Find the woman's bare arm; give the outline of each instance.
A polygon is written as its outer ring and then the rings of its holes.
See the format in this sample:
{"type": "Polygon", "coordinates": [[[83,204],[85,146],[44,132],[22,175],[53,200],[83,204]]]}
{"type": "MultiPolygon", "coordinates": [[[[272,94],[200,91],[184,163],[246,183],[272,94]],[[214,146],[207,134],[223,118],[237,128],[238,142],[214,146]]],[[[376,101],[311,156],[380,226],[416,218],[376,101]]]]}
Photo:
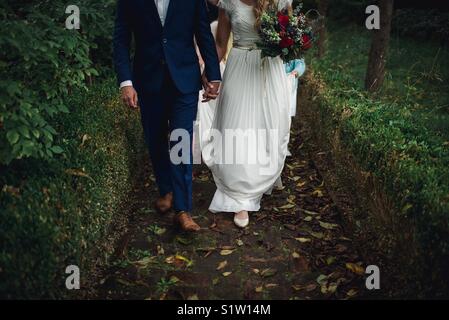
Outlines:
{"type": "Polygon", "coordinates": [[[222,61],[226,54],[230,35],[231,31],[231,23],[227,14],[224,9],[219,9],[218,26],[217,30],[216,43],[217,52],[219,60],[220,61],[222,61]]]}

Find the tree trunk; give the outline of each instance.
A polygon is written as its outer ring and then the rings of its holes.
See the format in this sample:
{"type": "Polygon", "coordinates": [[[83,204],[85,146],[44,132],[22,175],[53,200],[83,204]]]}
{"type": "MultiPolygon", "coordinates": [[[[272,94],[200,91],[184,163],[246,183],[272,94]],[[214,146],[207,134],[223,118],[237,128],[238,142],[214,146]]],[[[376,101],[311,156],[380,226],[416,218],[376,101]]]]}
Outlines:
{"type": "Polygon", "coordinates": [[[380,18],[380,30],[374,30],[372,40],[365,83],[366,91],[374,92],[380,89],[383,84],[385,76],[385,67],[386,63],[391,31],[391,23],[393,14],[394,0],[379,0],[380,18]]]}
{"type": "Polygon", "coordinates": [[[319,14],[323,17],[320,17],[320,21],[319,28],[317,46],[318,50],[317,51],[317,57],[319,58],[323,57],[326,51],[326,39],[327,37],[326,26],[325,22],[327,14],[328,6],[328,0],[318,0],[318,8],[319,14]]]}

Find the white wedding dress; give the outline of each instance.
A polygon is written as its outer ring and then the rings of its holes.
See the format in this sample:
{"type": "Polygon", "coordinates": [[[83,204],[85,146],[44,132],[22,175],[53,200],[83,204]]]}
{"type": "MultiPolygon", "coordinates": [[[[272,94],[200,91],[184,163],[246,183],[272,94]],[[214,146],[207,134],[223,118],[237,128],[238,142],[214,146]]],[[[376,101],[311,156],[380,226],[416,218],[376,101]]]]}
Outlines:
{"type": "MultiPolygon", "coordinates": [[[[211,212],[259,211],[263,194],[270,193],[276,184],[280,182],[280,177],[286,158],[291,126],[290,107],[290,95],[287,77],[283,63],[279,57],[262,59],[260,50],[255,49],[259,37],[255,25],[254,8],[238,0],[222,0],[217,4],[228,13],[232,26],[233,46],[227,60],[220,95],[213,111],[211,129],[208,121],[199,121],[200,141],[203,159],[212,172],[217,189],[209,208],[211,212]],[[253,161],[256,154],[258,161],[253,161]],[[239,143],[235,141],[243,137],[239,143]],[[233,133],[228,136],[226,132],[233,133]]],[[[291,0],[284,0],[280,6],[285,7],[291,0]]]]}

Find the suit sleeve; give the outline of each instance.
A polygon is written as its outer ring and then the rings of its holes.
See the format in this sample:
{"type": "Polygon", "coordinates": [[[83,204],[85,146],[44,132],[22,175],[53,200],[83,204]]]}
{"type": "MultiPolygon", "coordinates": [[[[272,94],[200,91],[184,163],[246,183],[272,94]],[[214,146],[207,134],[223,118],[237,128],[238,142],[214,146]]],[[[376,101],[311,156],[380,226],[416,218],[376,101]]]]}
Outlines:
{"type": "Polygon", "coordinates": [[[130,26],[128,12],[126,6],[126,0],[118,0],[117,4],[117,8],[113,40],[114,63],[117,76],[119,84],[128,81],[132,80],[131,64],[130,57],[130,47],[132,35],[131,27],[130,26]]]}
{"type": "Polygon", "coordinates": [[[198,0],[197,9],[197,15],[196,20],[195,35],[201,55],[205,63],[205,71],[208,81],[221,81],[221,75],[217,52],[214,38],[212,34],[205,0],[198,0]]]}

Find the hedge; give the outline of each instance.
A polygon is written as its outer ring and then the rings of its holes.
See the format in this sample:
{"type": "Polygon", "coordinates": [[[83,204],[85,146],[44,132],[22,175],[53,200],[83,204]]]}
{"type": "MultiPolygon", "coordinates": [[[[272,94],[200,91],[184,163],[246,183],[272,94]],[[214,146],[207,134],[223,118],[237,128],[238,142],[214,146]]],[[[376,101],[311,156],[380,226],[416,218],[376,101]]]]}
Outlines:
{"type": "Polygon", "coordinates": [[[410,264],[419,261],[421,272],[415,280],[421,282],[421,295],[449,294],[448,280],[449,274],[449,178],[448,116],[443,107],[449,102],[448,87],[448,51],[431,42],[423,43],[407,39],[393,39],[387,69],[387,79],[383,92],[376,96],[369,96],[363,89],[363,77],[366,67],[370,35],[356,26],[342,27],[338,24],[331,23],[329,39],[329,52],[324,59],[313,61],[314,79],[319,82],[319,112],[324,120],[340,133],[340,139],[365,171],[370,172],[381,182],[386,193],[394,205],[396,216],[414,226],[414,238],[418,244],[419,257],[409,257],[410,264]]]}
{"type": "Polygon", "coordinates": [[[111,67],[111,42],[115,0],[100,1],[88,0],[80,0],[76,2],[80,12],[80,30],[70,30],[66,28],[65,21],[70,16],[66,12],[67,2],[60,0],[29,1],[23,0],[7,0],[0,3],[0,164],[9,164],[15,159],[31,158],[40,159],[48,159],[63,152],[63,148],[55,143],[54,138],[57,132],[49,122],[59,114],[68,112],[64,98],[76,88],[85,87],[88,80],[111,67]]]}
{"type": "Polygon", "coordinates": [[[81,90],[76,91],[64,100],[70,112],[51,122],[59,134],[55,140],[66,152],[47,160],[26,159],[15,161],[7,167],[1,167],[0,184],[0,298],[66,298],[69,293],[65,288],[65,267],[71,264],[79,266],[84,280],[97,259],[104,260],[109,252],[103,250],[105,235],[120,213],[118,209],[132,189],[133,167],[143,152],[138,114],[127,110],[118,102],[115,80],[91,87],[88,92],[81,90]]]}

